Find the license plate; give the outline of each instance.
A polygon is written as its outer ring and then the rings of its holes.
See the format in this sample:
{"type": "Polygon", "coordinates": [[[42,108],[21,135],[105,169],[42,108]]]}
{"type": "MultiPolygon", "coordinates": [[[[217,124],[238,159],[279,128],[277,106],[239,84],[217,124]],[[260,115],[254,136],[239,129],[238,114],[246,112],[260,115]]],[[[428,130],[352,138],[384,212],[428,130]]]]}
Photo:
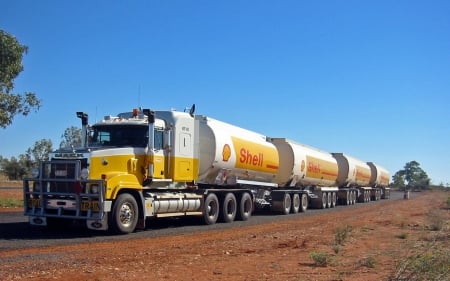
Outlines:
{"type": "Polygon", "coordinates": [[[91,210],[95,212],[96,212],[100,211],[99,202],[97,201],[82,201],[81,204],[81,210],[84,211],[91,210]]]}
{"type": "Polygon", "coordinates": [[[28,200],[28,207],[31,208],[35,207],[37,208],[41,208],[41,200],[37,198],[31,198],[29,199],[28,200]]]}
{"type": "Polygon", "coordinates": [[[67,171],[65,170],[56,170],[55,172],[55,176],[60,177],[66,177],[67,175],[67,171]]]}

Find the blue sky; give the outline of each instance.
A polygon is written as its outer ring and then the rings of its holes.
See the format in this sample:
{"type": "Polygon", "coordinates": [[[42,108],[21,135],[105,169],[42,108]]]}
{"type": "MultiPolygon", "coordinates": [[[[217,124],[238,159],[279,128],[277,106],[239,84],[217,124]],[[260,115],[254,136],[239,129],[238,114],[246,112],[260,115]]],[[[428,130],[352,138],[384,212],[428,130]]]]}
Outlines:
{"type": "Polygon", "coordinates": [[[144,108],[182,110],[195,102],[196,113],[208,116],[274,137],[285,137],[329,152],[343,152],[365,161],[373,161],[387,168],[393,174],[410,161],[417,160],[435,184],[450,182],[450,1],[426,0],[369,1],[333,0],[309,1],[190,1],[186,0],[142,1],[97,1],[3,0],[0,27],[30,48],[23,60],[24,70],[15,81],[15,93],[34,91],[42,101],[42,109],[25,117],[17,116],[11,126],[0,130],[0,155],[7,158],[21,154],[41,139],[50,139],[57,148],[65,128],[81,125],[75,111],[87,111],[92,122],[140,106],[144,108]]]}

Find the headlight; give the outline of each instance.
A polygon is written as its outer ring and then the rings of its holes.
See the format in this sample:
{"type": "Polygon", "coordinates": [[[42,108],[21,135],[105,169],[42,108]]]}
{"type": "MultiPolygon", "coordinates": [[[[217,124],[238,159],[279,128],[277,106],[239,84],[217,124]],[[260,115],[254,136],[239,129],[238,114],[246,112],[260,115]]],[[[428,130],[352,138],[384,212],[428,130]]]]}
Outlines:
{"type": "Polygon", "coordinates": [[[88,179],[89,175],[89,170],[87,168],[83,168],[81,171],[80,176],[82,180],[84,180],[88,179]]]}
{"type": "Polygon", "coordinates": [[[32,172],[32,176],[33,178],[37,178],[39,175],[39,169],[35,168],[33,168],[31,172],[32,172]]]}
{"type": "Polygon", "coordinates": [[[99,192],[99,186],[97,185],[91,185],[90,188],[90,193],[94,194],[98,194],[99,192]]]}

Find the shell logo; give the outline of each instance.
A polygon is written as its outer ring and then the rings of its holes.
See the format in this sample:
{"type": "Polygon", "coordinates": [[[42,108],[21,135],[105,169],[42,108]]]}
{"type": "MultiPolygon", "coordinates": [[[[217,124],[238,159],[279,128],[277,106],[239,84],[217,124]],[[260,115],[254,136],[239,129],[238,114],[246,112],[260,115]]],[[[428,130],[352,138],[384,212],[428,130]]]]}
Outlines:
{"type": "Polygon", "coordinates": [[[305,168],[306,164],[305,166],[305,162],[306,161],[302,160],[301,165],[301,172],[303,172],[305,168]]]}
{"type": "Polygon", "coordinates": [[[231,149],[229,145],[227,144],[226,143],[223,147],[222,155],[223,159],[224,162],[228,162],[229,158],[230,160],[231,154],[231,149]]]}

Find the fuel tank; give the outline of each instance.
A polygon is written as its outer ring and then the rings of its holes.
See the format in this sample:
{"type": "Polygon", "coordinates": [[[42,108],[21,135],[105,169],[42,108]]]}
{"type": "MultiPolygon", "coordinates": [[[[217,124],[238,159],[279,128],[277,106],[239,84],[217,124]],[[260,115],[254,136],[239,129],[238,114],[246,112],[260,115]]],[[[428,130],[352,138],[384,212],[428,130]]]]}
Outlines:
{"type": "Polygon", "coordinates": [[[338,170],[337,160],[329,153],[283,138],[273,138],[271,140],[278,150],[280,157],[280,161],[276,181],[281,186],[306,186],[310,185],[323,186],[337,186],[338,170]]]}
{"type": "Polygon", "coordinates": [[[218,184],[235,184],[237,180],[243,180],[256,181],[264,183],[273,183],[279,167],[279,157],[278,152],[274,144],[270,143],[264,135],[251,131],[211,118],[197,115],[195,118],[199,121],[199,175],[198,179],[199,183],[218,184]]]}
{"type": "Polygon", "coordinates": [[[349,156],[342,153],[332,153],[333,157],[337,160],[339,171],[337,180],[339,187],[367,186],[369,186],[371,178],[371,169],[367,163],[357,159],[349,156]]]}
{"type": "Polygon", "coordinates": [[[387,187],[389,184],[390,179],[390,175],[388,171],[384,168],[372,162],[367,162],[371,170],[371,174],[370,185],[373,187],[387,187]]]}

